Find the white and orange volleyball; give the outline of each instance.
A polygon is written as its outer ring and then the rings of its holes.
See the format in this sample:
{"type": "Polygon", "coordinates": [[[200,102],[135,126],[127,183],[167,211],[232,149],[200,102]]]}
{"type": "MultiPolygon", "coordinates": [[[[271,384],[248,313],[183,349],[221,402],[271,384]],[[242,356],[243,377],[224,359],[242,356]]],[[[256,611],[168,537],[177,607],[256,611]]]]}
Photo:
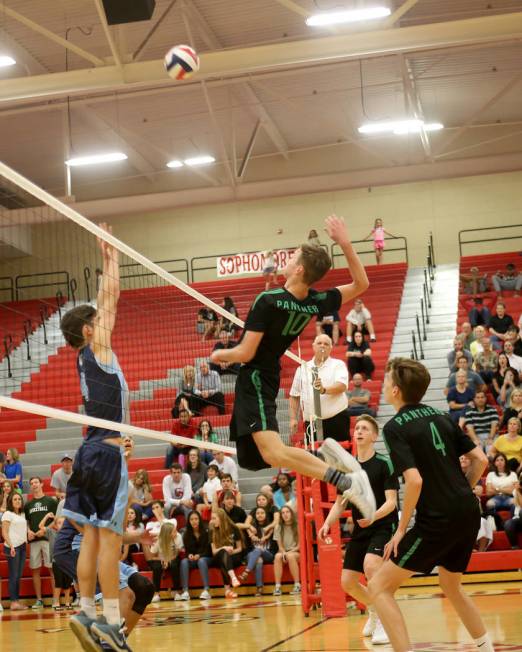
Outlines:
{"type": "Polygon", "coordinates": [[[200,63],[198,55],[194,49],[187,45],[177,45],[170,49],[165,56],[164,62],[165,68],[170,77],[176,80],[186,80],[199,70],[200,63]]]}

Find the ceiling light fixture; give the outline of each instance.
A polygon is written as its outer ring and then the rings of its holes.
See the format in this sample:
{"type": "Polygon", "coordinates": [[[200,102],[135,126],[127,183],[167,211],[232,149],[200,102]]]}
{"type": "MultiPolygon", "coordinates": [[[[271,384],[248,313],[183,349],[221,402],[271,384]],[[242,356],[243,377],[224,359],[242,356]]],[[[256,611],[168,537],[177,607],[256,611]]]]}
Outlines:
{"type": "Polygon", "coordinates": [[[175,169],[176,168],[180,168],[184,166],[184,164],[182,161],[178,160],[172,160],[167,163],[167,167],[175,169]]]}
{"type": "Polygon", "coordinates": [[[195,157],[189,158],[184,160],[185,165],[192,166],[207,165],[215,162],[215,158],[210,155],[202,155],[195,157]]]}
{"type": "Polygon", "coordinates": [[[75,167],[100,164],[125,160],[129,157],[121,152],[110,152],[110,153],[91,155],[71,158],[65,162],[68,167],[75,167]]]}
{"type": "Polygon", "coordinates": [[[435,131],[445,128],[441,123],[425,123],[419,119],[409,119],[407,120],[389,121],[383,122],[367,123],[358,128],[359,133],[364,134],[392,133],[396,135],[403,135],[413,133],[420,133],[423,129],[426,131],[435,131]]]}
{"type": "Polygon", "coordinates": [[[317,27],[328,26],[337,24],[350,23],[383,18],[388,16],[392,13],[388,7],[381,6],[362,9],[327,12],[311,15],[306,20],[306,25],[317,27]]]}
{"type": "Polygon", "coordinates": [[[7,55],[0,55],[0,67],[8,67],[16,64],[16,63],[15,59],[7,55]]]}

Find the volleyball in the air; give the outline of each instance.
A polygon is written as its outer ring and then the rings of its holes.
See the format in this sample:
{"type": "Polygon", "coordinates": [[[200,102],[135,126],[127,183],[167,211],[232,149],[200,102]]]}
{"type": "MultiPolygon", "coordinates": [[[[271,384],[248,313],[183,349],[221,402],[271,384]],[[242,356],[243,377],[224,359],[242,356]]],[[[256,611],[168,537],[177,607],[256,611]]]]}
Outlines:
{"type": "Polygon", "coordinates": [[[170,77],[177,80],[184,80],[189,78],[199,70],[199,58],[194,49],[187,45],[177,45],[169,50],[166,55],[164,61],[165,68],[170,77]]]}

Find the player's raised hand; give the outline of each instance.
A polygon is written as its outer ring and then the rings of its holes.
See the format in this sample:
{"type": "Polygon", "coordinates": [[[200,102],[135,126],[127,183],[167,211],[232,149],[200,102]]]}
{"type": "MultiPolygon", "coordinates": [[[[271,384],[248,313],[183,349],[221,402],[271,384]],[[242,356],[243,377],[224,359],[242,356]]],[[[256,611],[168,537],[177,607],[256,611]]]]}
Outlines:
{"type": "MultiPolygon", "coordinates": [[[[109,260],[114,258],[116,251],[114,247],[110,244],[101,238],[97,238],[104,260],[109,260]]],[[[106,223],[100,223],[99,227],[107,233],[112,235],[112,227],[106,223]]]]}
{"type": "Polygon", "coordinates": [[[343,242],[349,241],[348,231],[345,223],[344,218],[338,216],[334,214],[332,214],[325,219],[325,229],[329,237],[335,242],[339,244],[343,242]]]}

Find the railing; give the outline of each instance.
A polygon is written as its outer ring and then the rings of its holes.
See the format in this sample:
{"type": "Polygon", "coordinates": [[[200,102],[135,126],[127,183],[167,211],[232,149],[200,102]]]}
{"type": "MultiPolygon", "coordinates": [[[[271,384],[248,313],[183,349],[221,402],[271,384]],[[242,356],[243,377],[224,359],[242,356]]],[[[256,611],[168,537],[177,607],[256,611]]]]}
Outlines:
{"type": "Polygon", "coordinates": [[[499,232],[508,229],[518,229],[522,228],[522,224],[512,224],[514,225],[509,225],[486,227],[471,229],[460,230],[458,234],[460,256],[464,255],[463,250],[464,246],[488,242],[497,242],[509,240],[522,240],[522,233],[515,235],[510,235],[495,237],[487,236],[489,237],[480,237],[477,239],[465,239],[465,234],[477,234],[488,231],[489,232],[499,232]]]}
{"type": "Polygon", "coordinates": [[[436,268],[435,252],[434,247],[433,236],[432,232],[429,233],[428,250],[428,267],[430,270],[430,275],[433,277],[431,273],[432,268],[436,268]]]}
{"type": "Polygon", "coordinates": [[[48,309],[46,305],[44,305],[40,307],[40,324],[42,328],[43,332],[44,340],[44,344],[47,345],[48,341],[46,329],[46,321],[48,318],[48,309]]]}
{"type": "Polygon", "coordinates": [[[15,299],[14,284],[13,277],[0,277],[0,292],[8,292],[10,297],[9,301],[14,301],[15,299]]]}
{"type": "MultiPolygon", "coordinates": [[[[397,241],[397,244],[402,243],[402,246],[393,247],[391,248],[387,247],[385,250],[387,253],[397,251],[404,252],[405,263],[409,262],[407,238],[400,236],[394,236],[386,238],[387,241],[397,241]]],[[[344,254],[336,251],[341,249],[337,243],[333,243],[331,246],[332,267],[335,268],[335,259],[342,257],[344,261],[344,254]]],[[[373,247],[367,250],[361,251],[356,247],[357,255],[374,254],[375,252],[373,247]]],[[[367,240],[358,240],[352,241],[352,245],[362,244],[371,245],[371,241],[367,240]]]]}
{"type": "MultiPolygon", "coordinates": [[[[166,271],[172,274],[181,274],[185,276],[184,281],[188,283],[190,282],[189,269],[189,264],[187,259],[181,258],[183,259],[171,259],[155,261],[153,262],[156,264],[170,267],[164,271],[166,271]],[[174,268],[170,268],[174,265],[174,268]]],[[[146,271],[137,271],[144,268],[140,263],[130,263],[128,264],[120,265],[120,281],[134,278],[157,277],[156,272],[146,271]]]]}
{"type": "Polygon", "coordinates": [[[433,282],[435,278],[434,251],[433,247],[432,234],[430,234],[428,245],[427,267],[423,271],[424,278],[422,288],[422,295],[420,302],[421,315],[419,320],[419,313],[415,314],[416,328],[411,331],[412,343],[411,358],[417,360],[421,360],[425,359],[423,342],[427,342],[427,327],[430,323],[431,297],[433,293],[433,282]]]}
{"type": "Polygon", "coordinates": [[[72,299],[73,303],[73,306],[76,306],[76,299],[77,281],[73,278],[72,278],[69,283],[69,295],[72,299]]]}
{"type": "Polygon", "coordinates": [[[26,345],[27,357],[28,362],[31,360],[30,345],[30,336],[32,332],[32,323],[31,319],[26,319],[24,322],[24,340],[26,345]]]}
{"type": "Polygon", "coordinates": [[[83,271],[84,280],[86,291],[87,302],[90,303],[91,299],[90,286],[89,282],[91,277],[91,273],[90,268],[86,266],[83,271]]]}
{"type": "Polygon", "coordinates": [[[62,317],[62,313],[61,308],[64,302],[62,291],[58,290],[55,295],[60,322],[62,317]]]}
{"type": "Polygon", "coordinates": [[[5,356],[7,360],[8,374],[8,378],[12,378],[12,374],[11,365],[10,355],[14,348],[12,335],[6,334],[3,341],[4,345],[5,356]]]}
{"type": "Polygon", "coordinates": [[[20,275],[16,276],[15,281],[15,288],[16,300],[19,300],[19,295],[20,291],[34,288],[53,287],[64,287],[68,293],[70,279],[68,271],[54,271],[52,272],[48,272],[20,275]],[[44,280],[44,282],[37,282],[26,284],[24,284],[24,281],[33,279],[37,281],[44,280]],[[52,276],[57,277],[56,279],[45,283],[45,279],[52,276]]]}

